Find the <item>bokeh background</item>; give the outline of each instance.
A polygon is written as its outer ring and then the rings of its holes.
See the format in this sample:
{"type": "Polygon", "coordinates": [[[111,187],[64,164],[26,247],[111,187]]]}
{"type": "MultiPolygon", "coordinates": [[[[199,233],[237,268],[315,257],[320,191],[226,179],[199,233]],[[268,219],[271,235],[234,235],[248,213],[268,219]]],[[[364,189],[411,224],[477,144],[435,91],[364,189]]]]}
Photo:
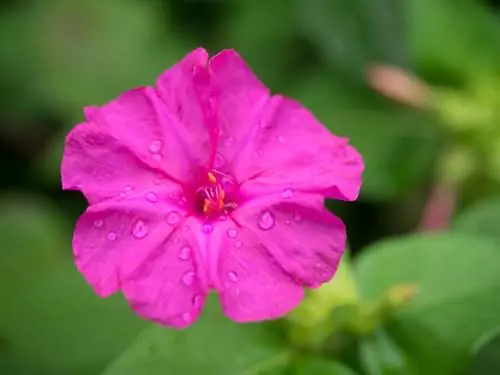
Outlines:
{"type": "Polygon", "coordinates": [[[172,374],[255,375],[259,374],[420,375],[500,375],[500,39],[500,2],[489,0],[6,0],[0,1],[0,375],[141,375],[172,374]],[[82,117],[82,106],[103,104],[127,88],[153,83],[156,76],[199,45],[214,53],[224,48],[236,48],[268,87],[304,102],[333,133],[348,137],[365,157],[366,169],[361,197],[357,203],[328,202],[329,207],[347,222],[350,249],[336,278],[326,286],[310,293],[306,301],[287,318],[266,324],[236,325],[226,320],[212,302],[196,326],[181,332],[155,326],[134,316],[120,296],[102,300],[93,294],[72,263],[71,239],[74,222],[87,206],[78,192],[61,192],[59,170],[65,135],[82,117]]]}

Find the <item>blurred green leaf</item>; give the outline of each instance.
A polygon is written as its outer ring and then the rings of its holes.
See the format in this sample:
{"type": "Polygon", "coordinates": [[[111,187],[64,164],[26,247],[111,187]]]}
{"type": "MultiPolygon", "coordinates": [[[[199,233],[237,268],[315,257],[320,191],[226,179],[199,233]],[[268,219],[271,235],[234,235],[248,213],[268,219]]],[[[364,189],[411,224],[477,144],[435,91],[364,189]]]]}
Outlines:
{"type": "MultiPolygon", "coordinates": [[[[229,8],[229,17],[221,25],[218,49],[229,48],[234,48],[240,53],[260,79],[274,91],[281,91],[290,81],[290,75],[294,73],[294,68],[297,63],[295,56],[298,52],[294,19],[294,6],[284,4],[282,0],[268,0],[261,2],[257,5],[252,1],[242,1],[228,2],[229,8]]],[[[299,63],[303,67],[305,62],[303,61],[299,63]]]]}
{"type": "Polygon", "coordinates": [[[133,375],[180,374],[187,375],[204,373],[222,375],[260,375],[276,368],[280,368],[289,361],[289,353],[285,343],[274,325],[262,323],[256,324],[236,324],[223,315],[219,307],[218,301],[210,300],[198,322],[193,327],[183,331],[175,331],[159,327],[153,327],[144,331],[132,345],[105,371],[105,375],[133,375]]]}
{"type": "Polygon", "coordinates": [[[407,308],[398,313],[388,328],[388,332],[399,346],[407,353],[411,365],[416,368],[416,373],[424,373],[428,375],[451,375],[462,369],[467,360],[468,350],[482,333],[497,326],[500,322],[500,275],[498,268],[500,257],[496,243],[484,237],[454,233],[447,233],[438,235],[416,235],[383,241],[364,250],[357,264],[357,272],[360,290],[367,298],[374,299],[379,297],[392,286],[405,283],[417,283],[418,294],[407,308]]]}
{"type": "Polygon", "coordinates": [[[413,188],[415,184],[424,182],[431,172],[433,163],[437,157],[439,146],[438,128],[426,115],[395,104],[366,89],[357,89],[346,83],[340,78],[326,71],[320,70],[298,82],[293,96],[300,100],[336,135],[348,137],[363,156],[366,166],[363,178],[362,198],[388,200],[413,188]]]}
{"type": "Polygon", "coordinates": [[[488,197],[474,204],[467,208],[456,217],[452,226],[453,230],[461,232],[472,233],[484,235],[496,240],[500,242],[500,232],[499,228],[500,214],[500,196],[495,197],[488,197]]]}
{"type": "Polygon", "coordinates": [[[403,29],[404,25],[404,2],[397,0],[325,0],[305,1],[297,0],[298,14],[305,34],[315,46],[318,53],[324,57],[331,67],[359,83],[364,82],[365,70],[371,63],[382,63],[404,67],[408,67],[409,63],[406,54],[406,47],[403,29]]]}
{"type": "Polygon", "coordinates": [[[476,344],[474,348],[474,357],[468,372],[469,375],[498,375],[500,372],[500,329],[498,326],[497,328],[489,332],[481,338],[476,344]]]}
{"type": "Polygon", "coordinates": [[[16,8],[16,20],[10,30],[12,35],[22,35],[18,48],[23,51],[16,53],[26,57],[22,61],[24,67],[23,72],[31,77],[31,89],[44,99],[58,112],[70,117],[80,112],[83,106],[93,104],[102,104],[112,99],[122,91],[137,86],[152,84],[157,76],[185,53],[182,39],[172,33],[165,32],[163,21],[168,21],[165,7],[159,7],[159,3],[136,0],[111,0],[107,1],[91,0],[83,2],[69,2],[54,0],[32,1],[16,8]]]}
{"type": "Polygon", "coordinates": [[[355,375],[355,372],[345,365],[335,360],[316,357],[306,357],[299,360],[295,366],[295,375],[355,375]]]}
{"type": "Polygon", "coordinates": [[[407,366],[406,356],[393,340],[383,329],[379,329],[371,335],[362,339],[359,346],[361,363],[368,375],[409,375],[411,374],[407,366]]]}
{"type": "Polygon", "coordinates": [[[0,299],[2,303],[0,310],[0,336],[2,343],[0,351],[0,374],[4,365],[10,375],[30,373],[57,375],[80,374],[96,374],[113,358],[122,351],[146,324],[133,315],[122,299],[117,297],[103,300],[94,295],[72,263],[69,250],[71,226],[47,203],[29,195],[7,196],[0,203],[0,234],[2,241],[0,256],[0,299]]]}
{"type": "Polygon", "coordinates": [[[467,80],[473,80],[479,75],[483,75],[484,71],[496,69],[500,60],[500,28],[496,19],[476,1],[466,0],[420,0],[418,1],[407,1],[407,25],[409,43],[414,58],[424,76],[440,83],[462,83],[467,80]]]}

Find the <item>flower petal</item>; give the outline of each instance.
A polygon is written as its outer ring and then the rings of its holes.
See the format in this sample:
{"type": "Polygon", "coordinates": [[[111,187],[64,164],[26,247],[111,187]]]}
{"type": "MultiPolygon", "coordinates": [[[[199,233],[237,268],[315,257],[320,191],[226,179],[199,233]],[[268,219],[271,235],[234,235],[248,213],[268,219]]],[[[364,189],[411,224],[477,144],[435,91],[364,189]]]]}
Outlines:
{"type": "MultiPolygon", "coordinates": [[[[147,165],[162,170],[173,179],[184,181],[189,181],[198,168],[207,163],[210,155],[210,148],[193,141],[191,132],[187,133],[186,126],[176,117],[176,113],[163,102],[155,90],[147,87],[127,91],[114,100],[101,107],[91,107],[86,109],[86,115],[89,120],[97,123],[100,127],[108,129],[110,134],[131,151],[147,165]]],[[[205,136],[208,145],[208,134],[205,129],[205,136]]]]}
{"type": "Polygon", "coordinates": [[[152,203],[141,197],[135,197],[121,201],[115,200],[107,201],[90,206],[77,222],[73,239],[73,248],[76,266],[97,294],[103,297],[109,296],[119,290],[124,279],[135,271],[141,264],[147,260],[148,256],[164,242],[184,215],[182,210],[162,198],[162,193],[157,203],[152,203]]]}
{"type": "Polygon", "coordinates": [[[211,241],[212,251],[218,249],[216,272],[211,278],[215,288],[219,293],[223,311],[228,317],[237,322],[247,322],[267,320],[282,317],[299,304],[304,295],[303,288],[294,282],[290,276],[277,264],[255,234],[243,228],[236,227],[231,220],[217,225],[217,231],[211,241]]]}
{"type": "Polygon", "coordinates": [[[123,282],[123,292],[135,312],[147,319],[176,328],[185,328],[195,322],[201,311],[205,301],[207,289],[206,275],[202,262],[197,239],[195,233],[201,233],[200,225],[195,218],[188,218],[181,228],[176,229],[164,242],[159,245],[147,260],[132,274],[123,282]],[[184,228],[191,228],[185,231],[184,228]]]}
{"type": "Polygon", "coordinates": [[[357,199],[361,185],[361,177],[364,166],[361,156],[352,146],[348,145],[348,140],[333,135],[306,109],[297,102],[280,96],[274,96],[256,118],[252,135],[242,150],[233,171],[240,182],[249,179],[244,188],[256,195],[274,192],[285,187],[308,192],[316,192],[334,199],[349,200],[357,199]]]}
{"type": "Polygon", "coordinates": [[[308,287],[316,287],[331,280],[335,273],[345,248],[346,240],[346,231],[342,221],[326,210],[315,196],[294,195],[286,194],[285,197],[279,196],[266,196],[253,200],[242,206],[233,213],[233,219],[246,229],[251,231],[268,250],[277,263],[299,283],[308,287]]]}
{"type": "Polygon", "coordinates": [[[213,110],[216,115],[218,131],[220,137],[218,141],[218,154],[214,164],[216,168],[225,172],[230,170],[233,161],[245,143],[253,128],[255,116],[269,100],[269,90],[260,82],[240,56],[234,50],[223,50],[208,61],[211,73],[211,89],[215,98],[213,102],[213,110]]]}
{"type": "Polygon", "coordinates": [[[278,96],[271,97],[268,90],[256,77],[237,53],[230,50],[224,50],[209,61],[211,76],[211,88],[214,93],[213,110],[216,114],[220,137],[218,144],[218,169],[233,174],[241,182],[256,176],[247,186],[254,194],[272,192],[285,186],[303,190],[321,192],[335,199],[355,200],[359,193],[361,182],[361,174],[364,167],[362,159],[355,149],[347,144],[347,140],[333,135],[306,109],[297,102],[278,96]]]}
{"type": "Polygon", "coordinates": [[[176,139],[176,145],[181,146],[175,148],[177,153],[183,153],[185,160],[191,161],[188,165],[201,165],[208,166],[214,155],[216,129],[210,113],[211,93],[209,86],[210,77],[208,69],[208,53],[203,48],[198,48],[190,53],[178,63],[163,73],[156,82],[158,94],[168,111],[168,118],[171,123],[168,136],[176,139]]]}
{"type": "Polygon", "coordinates": [[[158,183],[176,190],[177,184],[169,179],[166,175],[159,170],[155,170],[148,165],[120,140],[115,137],[104,127],[99,126],[94,122],[87,122],[76,126],[67,137],[61,169],[63,189],[81,190],[91,204],[122,195],[141,192],[145,194],[155,190],[158,183]]]}

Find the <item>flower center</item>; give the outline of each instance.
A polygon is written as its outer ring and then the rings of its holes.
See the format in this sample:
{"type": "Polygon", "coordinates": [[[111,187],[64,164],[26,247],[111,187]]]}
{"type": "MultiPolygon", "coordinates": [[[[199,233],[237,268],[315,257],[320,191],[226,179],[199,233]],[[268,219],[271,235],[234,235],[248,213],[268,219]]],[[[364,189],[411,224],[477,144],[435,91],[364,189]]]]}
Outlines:
{"type": "Polygon", "coordinates": [[[234,201],[234,192],[236,185],[232,178],[216,170],[213,170],[207,173],[205,184],[197,189],[196,194],[195,210],[200,214],[207,217],[217,215],[224,215],[228,214],[238,206],[234,201]]]}

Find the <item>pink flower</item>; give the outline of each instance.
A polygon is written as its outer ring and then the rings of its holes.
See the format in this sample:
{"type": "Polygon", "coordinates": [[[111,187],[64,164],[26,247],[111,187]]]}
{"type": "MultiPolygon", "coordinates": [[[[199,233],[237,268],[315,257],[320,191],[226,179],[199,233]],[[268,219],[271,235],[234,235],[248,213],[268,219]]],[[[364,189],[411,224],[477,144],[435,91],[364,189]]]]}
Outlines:
{"type": "Polygon", "coordinates": [[[73,245],[77,268],[99,296],[105,297],[121,290],[135,312],[147,319],[177,328],[187,327],[199,317],[208,292],[214,289],[219,295],[224,313],[236,322],[258,321],[282,317],[302,300],[304,287],[314,288],[332,279],[344,249],[346,233],[343,223],[323,207],[324,197],[353,201],[359,194],[363,164],[362,158],[344,139],[334,136],[297,102],[280,96],[271,96],[268,90],[253,74],[236,52],[226,49],[210,59],[205,49],[196,49],[160,76],[155,87],[143,87],[128,91],[101,107],[86,107],[85,122],[76,126],[67,137],[62,166],[62,188],[80,190],[91,204],[76,224],[73,245]]]}

